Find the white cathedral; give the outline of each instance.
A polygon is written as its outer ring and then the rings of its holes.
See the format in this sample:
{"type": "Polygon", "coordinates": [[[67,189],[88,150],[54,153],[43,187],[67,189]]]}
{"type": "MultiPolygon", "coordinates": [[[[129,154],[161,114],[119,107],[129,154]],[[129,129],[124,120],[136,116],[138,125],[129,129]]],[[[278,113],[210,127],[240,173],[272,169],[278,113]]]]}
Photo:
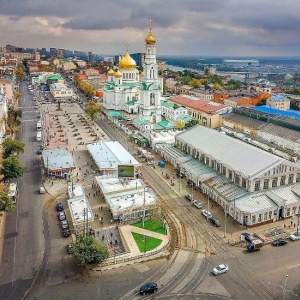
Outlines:
{"type": "Polygon", "coordinates": [[[158,66],[156,60],[156,40],[152,32],[151,25],[150,30],[145,40],[146,45],[145,61],[143,67],[143,71],[141,74],[136,68],[136,63],[129,54],[127,49],[126,53],[119,62],[119,68],[115,73],[111,68],[108,72],[108,80],[104,87],[103,94],[103,106],[106,110],[125,111],[130,114],[139,114],[138,118],[134,119],[134,124],[142,131],[151,131],[155,125],[157,123],[162,121],[161,105],[162,95],[162,82],[158,75],[158,66]]]}

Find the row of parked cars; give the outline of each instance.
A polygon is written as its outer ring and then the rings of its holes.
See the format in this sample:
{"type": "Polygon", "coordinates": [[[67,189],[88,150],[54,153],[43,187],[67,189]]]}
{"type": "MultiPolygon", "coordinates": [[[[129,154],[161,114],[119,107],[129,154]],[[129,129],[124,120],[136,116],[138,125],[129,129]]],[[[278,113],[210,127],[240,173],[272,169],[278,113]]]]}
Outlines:
{"type": "Polygon", "coordinates": [[[58,215],[58,220],[60,221],[60,225],[62,232],[63,237],[69,237],[71,234],[69,227],[69,224],[66,218],[66,215],[64,211],[63,204],[59,202],[59,203],[56,204],[56,209],[58,212],[57,217],[58,215]]]}
{"type": "MultiPolygon", "coordinates": [[[[213,217],[211,213],[207,210],[202,209],[202,215],[208,219],[214,226],[219,227],[221,226],[219,220],[217,218],[213,217]]],[[[202,203],[198,200],[195,200],[193,196],[194,195],[188,194],[185,197],[195,206],[199,209],[203,208],[202,207],[202,203]]]]}

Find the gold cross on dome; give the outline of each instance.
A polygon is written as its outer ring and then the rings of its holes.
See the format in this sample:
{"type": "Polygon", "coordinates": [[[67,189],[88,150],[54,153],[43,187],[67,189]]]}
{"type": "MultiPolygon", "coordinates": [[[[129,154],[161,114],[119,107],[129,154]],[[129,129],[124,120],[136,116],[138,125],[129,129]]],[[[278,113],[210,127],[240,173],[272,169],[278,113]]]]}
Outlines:
{"type": "Polygon", "coordinates": [[[152,30],[152,21],[154,20],[150,19],[149,22],[150,30],[152,30]]]}
{"type": "Polygon", "coordinates": [[[126,50],[128,53],[129,48],[129,44],[127,42],[125,46],[126,46],[126,50]]]}

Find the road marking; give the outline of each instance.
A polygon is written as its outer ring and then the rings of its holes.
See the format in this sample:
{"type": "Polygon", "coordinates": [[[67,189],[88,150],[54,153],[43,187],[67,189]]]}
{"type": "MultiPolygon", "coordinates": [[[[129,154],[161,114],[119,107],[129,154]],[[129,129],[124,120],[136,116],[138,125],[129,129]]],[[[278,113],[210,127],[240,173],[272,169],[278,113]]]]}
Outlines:
{"type": "Polygon", "coordinates": [[[296,264],[298,265],[294,265],[287,268],[288,270],[293,268],[300,267],[300,264],[296,264]]]}

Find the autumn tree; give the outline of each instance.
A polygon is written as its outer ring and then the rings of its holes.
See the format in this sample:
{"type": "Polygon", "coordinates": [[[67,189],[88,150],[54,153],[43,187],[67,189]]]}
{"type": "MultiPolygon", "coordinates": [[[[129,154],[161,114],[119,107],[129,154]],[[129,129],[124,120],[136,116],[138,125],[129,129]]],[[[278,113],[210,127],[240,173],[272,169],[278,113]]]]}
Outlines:
{"type": "Polygon", "coordinates": [[[21,121],[22,116],[22,112],[20,109],[16,109],[12,106],[11,105],[8,109],[7,115],[6,122],[7,127],[10,129],[12,136],[17,130],[18,132],[19,128],[21,121]]]}
{"type": "Polygon", "coordinates": [[[25,144],[11,138],[7,138],[2,144],[3,153],[2,155],[4,159],[8,157],[12,154],[15,154],[24,153],[25,148],[25,144]]]}
{"type": "Polygon", "coordinates": [[[14,211],[16,209],[16,205],[14,201],[9,197],[8,192],[4,190],[0,190],[0,210],[10,212],[14,211]]]}
{"type": "Polygon", "coordinates": [[[85,110],[86,115],[93,121],[95,121],[98,115],[101,111],[101,106],[93,101],[90,101],[86,107],[85,110]]]}

